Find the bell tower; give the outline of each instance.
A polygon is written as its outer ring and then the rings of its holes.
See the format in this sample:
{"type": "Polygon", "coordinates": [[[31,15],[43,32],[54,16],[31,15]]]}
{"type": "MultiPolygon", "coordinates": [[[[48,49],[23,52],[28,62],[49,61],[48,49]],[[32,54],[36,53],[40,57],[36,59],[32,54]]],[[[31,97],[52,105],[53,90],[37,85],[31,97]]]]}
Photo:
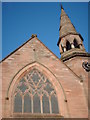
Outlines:
{"type": "Polygon", "coordinates": [[[77,55],[83,55],[81,54],[86,53],[85,50],[83,43],[83,39],[81,35],[78,33],[77,32],[74,26],[71,22],[68,16],[65,12],[63,7],[61,5],[61,10],[60,23],[59,34],[60,32],[59,37],[59,39],[57,45],[58,45],[60,50],[61,58],[62,61],[66,61],[68,59],[77,55]]]}
{"type": "Polygon", "coordinates": [[[85,81],[86,85],[88,82],[88,73],[90,70],[90,66],[89,68],[90,64],[89,62],[90,60],[90,54],[86,52],[83,44],[83,39],[81,35],[77,32],[74,26],[71,22],[71,21],[68,16],[65,12],[63,7],[61,5],[61,13],[60,20],[59,39],[57,44],[60,50],[61,58],[60,58],[62,62],[64,62],[73,72],[74,73],[82,80],[80,81],[85,81]]]}

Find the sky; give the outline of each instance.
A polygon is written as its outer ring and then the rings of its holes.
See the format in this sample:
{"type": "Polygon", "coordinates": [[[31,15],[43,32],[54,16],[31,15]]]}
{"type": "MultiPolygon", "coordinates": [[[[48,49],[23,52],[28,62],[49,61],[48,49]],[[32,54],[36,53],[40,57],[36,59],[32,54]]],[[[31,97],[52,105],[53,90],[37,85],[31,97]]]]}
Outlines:
{"type": "Polygon", "coordinates": [[[18,2],[3,2],[2,5],[2,59],[6,57],[8,55],[25,42],[30,38],[32,34],[37,34],[38,39],[42,42],[59,58],[60,58],[60,52],[58,47],[57,44],[59,37],[60,16],[61,10],[60,5],[62,4],[65,11],[68,15],[71,21],[74,25],[77,31],[77,32],[81,34],[84,40],[84,45],[87,52],[88,52],[88,3],[86,2],[71,2],[73,3],[67,2],[62,3],[60,2],[18,2]]]}

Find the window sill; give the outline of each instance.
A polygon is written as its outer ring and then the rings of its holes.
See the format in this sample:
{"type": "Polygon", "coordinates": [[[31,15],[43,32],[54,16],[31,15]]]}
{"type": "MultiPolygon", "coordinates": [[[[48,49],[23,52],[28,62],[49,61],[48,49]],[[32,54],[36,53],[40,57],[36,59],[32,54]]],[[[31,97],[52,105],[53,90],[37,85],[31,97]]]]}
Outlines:
{"type": "Polygon", "coordinates": [[[23,113],[14,113],[12,116],[12,118],[63,118],[63,116],[59,114],[42,114],[36,113],[38,114],[33,113],[35,114],[26,113],[22,114],[23,113]]]}

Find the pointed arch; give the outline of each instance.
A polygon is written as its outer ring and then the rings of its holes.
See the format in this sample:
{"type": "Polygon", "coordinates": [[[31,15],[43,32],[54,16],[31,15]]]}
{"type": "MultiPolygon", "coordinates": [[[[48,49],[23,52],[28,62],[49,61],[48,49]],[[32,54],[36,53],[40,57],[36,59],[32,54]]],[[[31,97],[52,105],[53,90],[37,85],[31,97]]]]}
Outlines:
{"type": "Polygon", "coordinates": [[[66,49],[67,51],[71,49],[71,45],[69,41],[67,39],[66,44],[66,49]]]}
{"type": "MultiPolygon", "coordinates": [[[[63,113],[63,109],[66,105],[65,106],[66,103],[65,102],[66,98],[64,90],[60,82],[52,72],[51,70],[50,70],[45,66],[38,62],[34,62],[31,64],[29,64],[24,67],[19,71],[18,71],[11,81],[11,82],[8,89],[7,95],[10,99],[10,103],[12,103],[12,98],[14,97],[12,97],[14,89],[15,89],[15,87],[22,77],[23,76],[28,72],[34,68],[35,68],[45,75],[46,77],[47,75],[47,77],[52,84],[54,88],[56,91],[58,104],[59,108],[57,109],[59,109],[59,113],[63,113]]],[[[11,105],[11,107],[11,112],[13,109],[11,105]]],[[[67,108],[66,109],[67,111],[67,108]]]]}
{"type": "Polygon", "coordinates": [[[76,48],[80,48],[76,39],[75,38],[73,42],[74,44],[75,49],[76,48]]]}

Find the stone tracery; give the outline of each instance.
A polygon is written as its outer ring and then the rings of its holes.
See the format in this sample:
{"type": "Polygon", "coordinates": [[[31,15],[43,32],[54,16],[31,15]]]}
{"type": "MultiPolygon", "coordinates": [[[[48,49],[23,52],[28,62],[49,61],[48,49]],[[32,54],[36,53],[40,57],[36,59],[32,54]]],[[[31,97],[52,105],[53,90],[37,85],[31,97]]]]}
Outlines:
{"type": "Polygon", "coordinates": [[[35,69],[32,69],[29,73],[22,77],[18,84],[17,84],[16,88],[14,92],[14,112],[17,113],[17,112],[24,113],[46,113],[50,114],[55,113],[59,113],[58,104],[56,93],[56,92],[52,85],[49,81],[47,77],[41,73],[41,72],[34,68],[35,69]]]}

